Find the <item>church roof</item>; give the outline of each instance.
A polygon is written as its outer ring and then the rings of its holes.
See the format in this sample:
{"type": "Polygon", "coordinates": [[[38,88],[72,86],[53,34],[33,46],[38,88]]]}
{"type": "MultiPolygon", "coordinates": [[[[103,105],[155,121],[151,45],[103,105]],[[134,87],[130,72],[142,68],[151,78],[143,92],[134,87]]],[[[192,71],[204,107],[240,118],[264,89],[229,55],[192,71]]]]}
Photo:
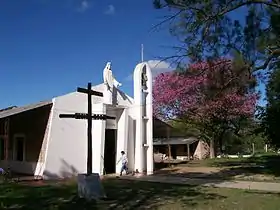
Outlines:
{"type": "MultiPolygon", "coordinates": [[[[134,101],[133,98],[128,95],[119,89],[117,89],[117,100],[119,105],[127,106],[131,106],[132,105],[134,101]]],[[[101,84],[93,86],[92,85],[92,90],[93,90],[100,92],[104,92],[102,91],[106,88],[105,86],[102,82],[101,84]]],[[[94,104],[101,103],[102,103],[102,97],[93,95],[92,97],[92,101],[94,104]]],[[[66,96],[75,95],[77,96],[82,94],[83,95],[85,94],[74,91],[67,94],[55,97],[56,98],[58,98],[66,96]]]]}
{"type": "MultiPolygon", "coordinates": [[[[48,105],[52,104],[52,100],[46,100],[48,101],[43,101],[36,103],[26,105],[17,107],[17,106],[10,107],[6,108],[0,110],[0,119],[15,115],[27,111],[42,107],[48,105]]],[[[129,96],[122,91],[118,89],[117,92],[117,99],[120,103],[122,105],[131,105],[133,102],[133,98],[129,96]]],[[[96,91],[103,92],[103,91],[105,87],[103,83],[92,87],[92,89],[96,91]]],[[[98,103],[100,103],[103,97],[93,96],[93,102],[98,103]]],[[[75,91],[64,95],[59,96],[57,97],[62,97],[69,94],[75,94],[79,93],[75,91]]]]}
{"type": "Polygon", "coordinates": [[[1,111],[0,112],[0,119],[12,116],[18,114],[35,109],[45,106],[53,104],[52,103],[52,101],[42,101],[37,103],[24,106],[17,107],[15,106],[8,108],[4,109],[1,111]]]}

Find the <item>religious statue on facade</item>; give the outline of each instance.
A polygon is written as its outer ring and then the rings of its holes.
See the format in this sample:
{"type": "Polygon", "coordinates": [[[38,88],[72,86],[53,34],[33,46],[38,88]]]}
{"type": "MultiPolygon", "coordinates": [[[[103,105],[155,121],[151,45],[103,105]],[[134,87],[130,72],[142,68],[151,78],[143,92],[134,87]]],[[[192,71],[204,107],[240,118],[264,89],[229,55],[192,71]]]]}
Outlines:
{"type": "Polygon", "coordinates": [[[113,95],[117,95],[114,93],[116,92],[115,88],[117,88],[121,86],[122,84],[117,81],[114,77],[113,72],[112,74],[111,62],[107,62],[107,63],[103,71],[103,79],[105,88],[103,94],[104,103],[111,104],[113,104],[113,95]]]}
{"type": "Polygon", "coordinates": [[[148,78],[146,74],[146,66],[144,66],[141,76],[141,84],[144,89],[147,89],[147,82],[148,78]]]}

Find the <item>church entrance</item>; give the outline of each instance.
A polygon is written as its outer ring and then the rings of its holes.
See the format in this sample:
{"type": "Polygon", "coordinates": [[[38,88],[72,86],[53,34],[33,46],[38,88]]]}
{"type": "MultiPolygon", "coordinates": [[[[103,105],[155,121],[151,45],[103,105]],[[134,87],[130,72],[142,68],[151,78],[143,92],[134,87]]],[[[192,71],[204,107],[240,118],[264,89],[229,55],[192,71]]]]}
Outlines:
{"type": "Polygon", "coordinates": [[[106,129],[105,132],[105,139],[104,158],[104,173],[107,174],[116,173],[116,136],[117,130],[115,129],[106,129]]]}

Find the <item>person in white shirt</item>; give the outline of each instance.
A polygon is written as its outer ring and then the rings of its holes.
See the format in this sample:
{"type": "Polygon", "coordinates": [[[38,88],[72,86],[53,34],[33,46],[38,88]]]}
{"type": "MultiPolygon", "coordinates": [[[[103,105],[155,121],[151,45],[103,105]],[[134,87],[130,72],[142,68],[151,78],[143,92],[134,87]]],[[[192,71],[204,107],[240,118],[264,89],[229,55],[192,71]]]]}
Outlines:
{"type": "Polygon", "coordinates": [[[122,176],[123,171],[126,171],[126,174],[128,174],[128,160],[126,155],[124,151],[121,151],[121,155],[122,155],[119,161],[118,162],[122,161],[121,162],[122,164],[121,169],[120,176],[122,176]]]}

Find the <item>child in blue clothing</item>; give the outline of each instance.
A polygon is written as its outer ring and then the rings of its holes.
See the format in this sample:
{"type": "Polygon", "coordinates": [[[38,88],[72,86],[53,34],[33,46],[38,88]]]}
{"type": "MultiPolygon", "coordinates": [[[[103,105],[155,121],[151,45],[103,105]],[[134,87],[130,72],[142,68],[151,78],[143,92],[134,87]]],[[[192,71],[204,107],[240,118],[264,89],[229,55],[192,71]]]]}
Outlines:
{"type": "Polygon", "coordinates": [[[3,168],[0,168],[0,175],[4,175],[5,172],[3,168]]]}

